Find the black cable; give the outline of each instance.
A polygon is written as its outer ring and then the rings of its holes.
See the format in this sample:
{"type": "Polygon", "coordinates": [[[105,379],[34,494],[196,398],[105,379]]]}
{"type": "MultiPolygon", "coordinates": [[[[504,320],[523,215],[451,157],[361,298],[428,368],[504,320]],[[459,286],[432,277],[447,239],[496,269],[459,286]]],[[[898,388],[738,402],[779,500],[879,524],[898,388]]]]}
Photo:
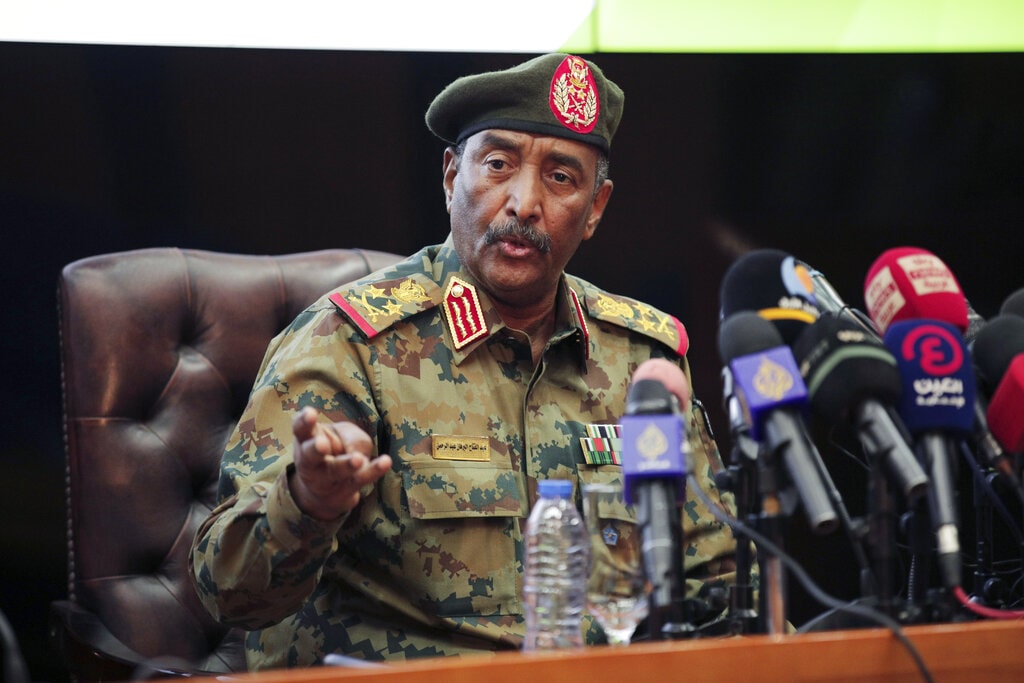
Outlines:
{"type": "Polygon", "coordinates": [[[960,447],[965,459],[970,466],[976,483],[980,484],[986,494],[999,514],[1003,519],[1015,540],[1019,545],[1024,543],[1020,526],[1006,507],[1004,502],[995,490],[966,443],[961,442],[960,447]]]}
{"type": "Polygon", "coordinates": [[[901,626],[898,622],[882,612],[854,603],[845,603],[824,592],[821,588],[817,586],[796,560],[783,551],[765,536],[742,522],[728,515],[711,501],[692,474],[687,473],[693,485],[690,487],[718,520],[728,526],[734,531],[746,536],[775,556],[792,572],[811,596],[824,606],[833,609],[866,618],[888,628],[908,652],[915,663],[924,680],[928,683],[934,683],[932,676],[919,652],[902,630],[901,626]]]}
{"type": "Polygon", "coordinates": [[[27,666],[21,652],[17,637],[12,627],[3,612],[0,610],[0,644],[2,642],[4,682],[9,683],[29,683],[30,679],[27,666]]]}

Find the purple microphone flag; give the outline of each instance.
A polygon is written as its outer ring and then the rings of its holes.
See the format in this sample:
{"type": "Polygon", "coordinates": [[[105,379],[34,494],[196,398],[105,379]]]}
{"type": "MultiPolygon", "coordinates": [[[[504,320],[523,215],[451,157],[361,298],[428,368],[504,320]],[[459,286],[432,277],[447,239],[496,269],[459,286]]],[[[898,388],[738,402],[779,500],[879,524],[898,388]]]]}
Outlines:
{"type": "Polygon", "coordinates": [[[764,416],[771,410],[789,406],[802,409],[807,405],[807,390],[791,350],[786,346],[778,346],[764,351],[738,357],[730,362],[730,368],[737,393],[748,415],[752,438],[760,442],[763,437],[761,429],[764,416]]]}
{"type": "Polygon", "coordinates": [[[685,483],[687,471],[685,456],[689,448],[685,437],[683,421],[678,414],[640,414],[623,416],[621,420],[622,430],[622,463],[625,486],[625,500],[628,505],[634,503],[633,488],[638,479],[676,479],[678,483],[677,501],[685,500],[685,483]]]}

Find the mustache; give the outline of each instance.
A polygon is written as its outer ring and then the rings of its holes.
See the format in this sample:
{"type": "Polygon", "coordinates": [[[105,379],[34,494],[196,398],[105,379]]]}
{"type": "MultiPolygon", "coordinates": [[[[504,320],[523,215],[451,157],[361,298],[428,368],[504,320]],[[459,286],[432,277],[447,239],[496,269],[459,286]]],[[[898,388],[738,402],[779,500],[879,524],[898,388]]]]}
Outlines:
{"type": "Polygon", "coordinates": [[[490,225],[484,235],[485,243],[490,245],[502,240],[513,239],[527,243],[542,253],[548,253],[551,248],[551,240],[550,236],[539,231],[530,224],[514,219],[499,225],[490,225]]]}

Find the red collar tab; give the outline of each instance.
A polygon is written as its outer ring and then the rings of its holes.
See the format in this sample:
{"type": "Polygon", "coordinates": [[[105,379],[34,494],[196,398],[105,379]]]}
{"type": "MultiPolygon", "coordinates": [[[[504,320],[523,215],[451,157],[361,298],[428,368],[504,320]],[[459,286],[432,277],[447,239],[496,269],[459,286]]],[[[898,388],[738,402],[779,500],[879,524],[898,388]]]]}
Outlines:
{"type": "Polygon", "coordinates": [[[555,71],[552,79],[549,97],[549,106],[556,119],[567,128],[577,133],[584,134],[590,133],[597,124],[600,106],[596,82],[585,59],[570,54],[561,63],[555,71]]]}
{"type": "Polygon", "coordinates": [[[576,316],[582,330],[583,336],[583,340],[585,351],[585,358],[589,360],[590,356],[590,348],[589,343],[590,339],[589,330],[586,321],[586,317],[578,297],[575,291],[571,287],[567,287],[576,312],[576,316]]]}
{"type": "Polygon", "coordinates": [[[475,287],[457,277],[452,277],[445,292],[444,299],[444,307],[449,328],[456,350],[460,350],[473,341],[486,336],[488,332],[479,298],[475,287]]]}

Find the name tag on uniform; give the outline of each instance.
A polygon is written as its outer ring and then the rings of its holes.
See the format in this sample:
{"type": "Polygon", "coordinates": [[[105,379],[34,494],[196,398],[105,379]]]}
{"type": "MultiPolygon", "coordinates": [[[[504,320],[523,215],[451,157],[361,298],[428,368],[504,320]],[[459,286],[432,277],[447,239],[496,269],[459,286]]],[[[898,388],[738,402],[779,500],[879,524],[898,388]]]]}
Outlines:
{"type": "Polygon", "coordinates": [[[489,438],[486,437],[437,435],[431,435],[433,459],[442,460],[475,461],[490,461],[489,438]]]}

